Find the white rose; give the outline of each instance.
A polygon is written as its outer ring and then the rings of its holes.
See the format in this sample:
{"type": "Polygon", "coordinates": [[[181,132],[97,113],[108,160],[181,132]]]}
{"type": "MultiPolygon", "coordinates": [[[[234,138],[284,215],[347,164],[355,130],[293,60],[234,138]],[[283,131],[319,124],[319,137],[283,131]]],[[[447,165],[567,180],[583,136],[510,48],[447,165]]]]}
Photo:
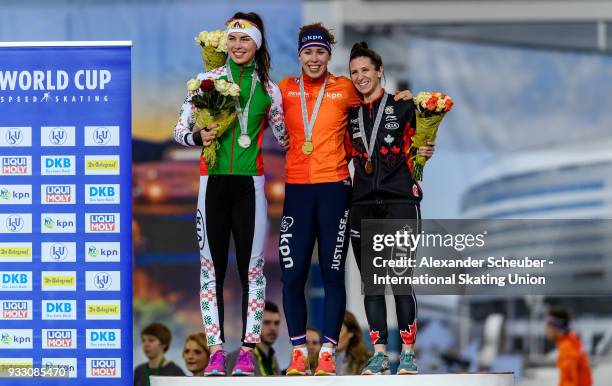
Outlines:
{"type": "Polygon", "coordinates": [[[208,32],[206,31],[201,31],[195,39],[197,43],[204,46],[208,39],[208,32]]]}
{"type": "Polygon", "coordinates": [[[229,95],[235,97],[240,95],[240,87],[236,84],[234,84],[232,83],[229,89],[229,95]]]}
{"type": "Polygon", "coordinates": [[[201,83],[199,80],[195,79],[190,79],[187,83],[187,89],[190,91],[195,91],[199,89],[201,84],[201,83]]]}
{"type": "Polygon", "coordinates": [[[216,47],[219,45],[221,38],[221,31],[217,30],[210,34],[210,38],[209,40],[210,46],[215,47],[216,47]]]}
{"type": "Polygon", "coordinates": [[[223,32],[221,35],[219,43],[215,51],[227,53],[227,33],[223,32]]]}

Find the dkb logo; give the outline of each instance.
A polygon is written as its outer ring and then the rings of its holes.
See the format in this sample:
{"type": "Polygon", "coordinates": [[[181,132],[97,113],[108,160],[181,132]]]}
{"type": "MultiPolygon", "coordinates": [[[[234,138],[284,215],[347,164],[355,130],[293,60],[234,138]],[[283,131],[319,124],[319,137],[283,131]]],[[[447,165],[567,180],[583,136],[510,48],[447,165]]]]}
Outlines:
{"type": "Polygon", "coordinates": [[[7,218],[6,223],[8,229],[12,232],[20,232],[23,227],[24,222],[21,216],[17,215],[12,215],[7,218]]]}
{"type": "Polygon", "coordinates": [[[98,289],[105,289],[109,288],[112,283],[112,281],[111,277],[108,273],[104,272],[101,272],[95,275],[94,284],[98,289]]]}
{"type": "Polygon", "coordinates": [[[61,145],[65,143],[66,141],[67,136],[66,131],[64,128],[58,127],[50,130],[49,134],[49,138],[50,142],[54,145],[61,145]]]}
{"type": "Polygon", "coordinates": [[[109,129],[105,127],[101,127],[96,129],[93,133],[93,138],[95,143],[99,145],[103,145],[107,144],[110,140],[111,135],[109,129]]]}
{"type": "Polygon", "coordinates": [[[12,128],[8,130],[7,131],[5,137],[7,143],[14,146],[19,145],[23,140],[23,134],[20,128],[12,128]]]}

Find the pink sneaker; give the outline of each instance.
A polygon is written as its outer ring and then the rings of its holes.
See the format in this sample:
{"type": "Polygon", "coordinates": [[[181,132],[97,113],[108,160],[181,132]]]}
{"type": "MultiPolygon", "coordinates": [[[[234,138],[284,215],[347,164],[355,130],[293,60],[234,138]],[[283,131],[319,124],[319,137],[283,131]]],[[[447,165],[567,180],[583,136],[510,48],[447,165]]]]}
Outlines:
{"type": "Polygon", "coordinates": [[[235,366],[232,372],[232,376],[254,376],[254,359],[253,355],[252,350],[245,350],[239,350],[239,351],[235,366]]]}
{"type": "Polygon", "coordinates": [[[224,350],[218,350],[211,356],[208,364],[204,372],[205,376],[226,376],[226,354],[224,350]]]}

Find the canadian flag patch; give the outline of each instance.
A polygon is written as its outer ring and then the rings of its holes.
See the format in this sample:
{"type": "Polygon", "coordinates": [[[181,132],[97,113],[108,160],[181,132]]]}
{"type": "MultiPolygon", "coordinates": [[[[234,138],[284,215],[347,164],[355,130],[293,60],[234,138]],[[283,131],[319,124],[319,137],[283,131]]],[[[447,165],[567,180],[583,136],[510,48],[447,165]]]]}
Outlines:
{"type": "Polygon", "coordinates": [[[417,184],[413,184],[412,190],[414,198],[415,197],[419,197],[419,192],[417,184]]]}

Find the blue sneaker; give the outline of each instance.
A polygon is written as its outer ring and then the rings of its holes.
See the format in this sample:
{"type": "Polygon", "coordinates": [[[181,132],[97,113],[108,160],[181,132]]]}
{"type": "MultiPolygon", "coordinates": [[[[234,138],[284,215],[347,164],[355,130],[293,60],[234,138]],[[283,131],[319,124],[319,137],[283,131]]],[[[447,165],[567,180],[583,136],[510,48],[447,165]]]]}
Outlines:
{"type": "Polygon", "coordinates": [[[417,374],[418,372],[417,367],[415,363],[415,352],[402,351],[400,356],[400,360],[397,372],[398,375],[413,374],[417,374]]]}
{"type": "Polygon", "coordinates": [[[376,352],[368,361],[361,373],[363,375],[379,375],[387,373],[389,370],[389,359],[387,355],[383,352],[376,352]]]}

